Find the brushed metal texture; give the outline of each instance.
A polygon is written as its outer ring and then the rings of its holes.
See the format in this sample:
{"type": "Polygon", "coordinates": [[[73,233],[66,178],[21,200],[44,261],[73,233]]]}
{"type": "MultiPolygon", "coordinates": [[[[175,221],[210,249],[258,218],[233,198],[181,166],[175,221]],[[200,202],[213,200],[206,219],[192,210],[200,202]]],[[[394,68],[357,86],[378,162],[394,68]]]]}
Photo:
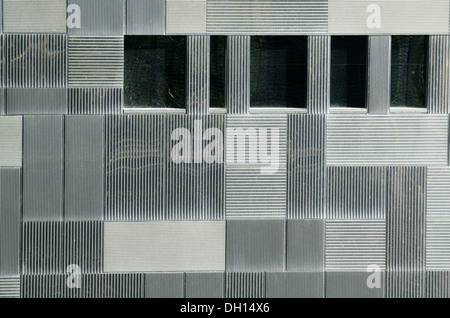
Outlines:
{"type": "Polygon", "coordinates": [[[266,298],[266,273],[262,272],[227,272],[226,275],[226,298],[266,298]]]}
{"type": "Polygon", "coordinates": [[[325,272],[326,298],[383,298],[384,296],[385,283],[384,278],[386,274],[384,272],[380,272],[381,278],[380,280],[381,284],[380,288],[368,288],[367,281],[371,273],[361,272],[325,272]]]}
{"type": "Polygon", "coordinates": [[[16,115],[43,114],[47,115],[60,114],[65,114],[67,111],[67,89],[63,88],[7,88],[6,92],[7,114],[16,115]]]}
{"type": "Polygon", "coordinates": [[[391,58],[391,36],[368,36],[368,88],[367,101],[368,113],[373,114],[389,114],[390,104],[390,94],[391,86],[390,88],[391,58]]]}
{"type": "Polygon", "coordinates": [[[324,298],[325,287],[324,280],[324,272],[277,272],[266,273],[266,298],[324,298]]]}
{"type": "Polygon", "coordinates": [[[126,34],[131,35],[164,35],[166,32],[166,0],[154,0],[150,1],[146,0],[127,0],[126,21],[126,34]]]}
{"type": "Polygon", "coordinates": [[[22,167],[22,123],[23,121],[21,116],[0,116],[0,167],[22,167]]]}
{"type": "Polygon", "coordinates": [[[146,273],[145,276],[145,298],[184,298],[185,288],[185,273],[146,273]]]}
{"type": "Polygon", "coordinates": [[[218,272],[206,272],[202,273],[185,273],[185,282],[186,298],[223,298],[225,290],[225,278],[224,273],[218,272]]]}

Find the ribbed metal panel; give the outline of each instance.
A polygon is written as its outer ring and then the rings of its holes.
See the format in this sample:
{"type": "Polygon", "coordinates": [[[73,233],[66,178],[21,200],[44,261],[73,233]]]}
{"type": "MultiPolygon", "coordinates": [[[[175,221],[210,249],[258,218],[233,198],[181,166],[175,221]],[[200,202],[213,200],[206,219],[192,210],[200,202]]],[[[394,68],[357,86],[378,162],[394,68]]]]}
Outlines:
{"type": "Polygon", "coordinates": [[[226,218],[270,217],[277,218],[286,217],[286,153],[287,131],[287,115],[238,116],[227,115],[227,159],[226,182],[226,218]],[[261,140],[264,133],[267,140],[266,155],[274,151],[274,143],[278,143],[277,164],[270,168],[270,174],[262,171],[269,167],[269,163],[262,163],[261,153],[263,148],[261,140]],[[249,129],[256,133],[258,141],[253,144],[252,138],[247,138],[242,133],[235,138],[230,134],[231,130],[239,130],[244,131],[249,129]],[[237,158],[244,149],[245,163],[241,163],[237,158]],[[278,141],[272,137],[278,133],[278,141]],[[243,141],[242,147],[238,139],[243,141]]]}
{"type": "Polygon", "coordinates": [[[153,273],[151,274],[145,274],[145,298],[184,298],[185,288],[185,278],[183,273],[153,273]]]}
{"type": "Polygon", "coordinates": [[[329,83],[330,79],[330,60],[331,38],[328,36],[312,35],[308,37],[308,83],[307,108],[309,113],[314,114],[327,114],[329,109],[330,101],[330,87],[329,83]]]}
{"type": "Polygon", "coordinates": [[[360,272],[326,272],[325,274],[326,298],[383,298],[385,285],[384,278],[384,272],[380,272],[380,288],[368,288],[367,283],[369,276],[374,273],[360,272]]]}
{"type": "Polygon", "coordinates": [[[3,0],[3,27],[5,33],[66,33],[66,0],[41,0],[37,1],[33,0],[3,0]]]}
{"type": "Polygon", "coordinates": [[[66,46],[66,35],[58,35],[38,34],[32,35],[14,34],[3,36],[4,55],[6,60],[4,73],[5,79],[5,87],[10,88],[62,88],[66,87],[66,46]]]}
{"type": "Polygon", "coordinates": [[[0,167],[22,167],[22,116],[0,116],[0,167]]]}
{"type": "Polygon", "coordinates": [[[367,98],[368,112],[371,114],[389,114],[390,104],[390,96],[391,84],[390,80],[391,64],[391,36],[368,36],[368,93],[367,98]]]}
{"type": "Polygon", "coordinates": [[[327,167],[328,186],[327,193],[327,219],[385,219],[386,181],[386,168],[382,167],[327,167]]]}
{"type": "Polygon", "coordinates": [[[122,112],[123,98],[123,89],[119,88],[70,88],[68,91],[68,114],[88,115],[111,114],[119,114],[122,112]]]}
{"type": "Polygon", "coordinates": [[[188,79],[187,102],[187,112],[191,114],[207,114],[209,107],[209,67],[210,45],[210,36],[188,36],[187,47],[188,53],[187,62],[188,79]]]}
{"type": "Polygon", "coordinates": [[[450,102],[450,67],[448,63],[450,56],[450,45],[449,36],[445,35],[433,35],[428,38],[429,47],[428,50],[428,77],[427,102],[428,112],[432,114],[448,114],[448,105],[450,102]]]}
{"type": "Polygon", "coordinates": [[[68,83],[69,87],[106,87],[111,88],[115,87],[122,88],[123,84],[124,48],[124,37],[80,37],[70,36],[68,47],[68,83]]]}
{"type": "Polygon", "coordinates": [[[323,33],[327,33],[328,15],[328,2],[319,0],[315,1],[286,1],[266,0],[260,1],[238,0],[209,0],[207,11],[207,27],[208,33],[217,34],[300,34],[323,33]]]}
{"type": "MultiPolygon", "coordinates": [[[[6,89],[1,88],[0,89],[0,115],[4,115],[6,112],[5,95],[6,97],[5,90],[6,89]]],[[[0,66],[0,74],[2,71],[3,66],[0,66]]],[[[0,75],[0,78],[4,77],[1,75],[0,75]]],[[[2,82],[4,82],[0,79],[0,83],[2,82]]],[[[0,51],[2,51],[1,49],[0,51]]]]}
{"type": "Polygon", "coordinates": [[[104,182],[105,176],[104,172],[105,148],[105,123],[104,116],[66,116],[65,121],[65,220],[102,220],[104,213],[104,182]]]}
{"type": "Polygon", "coordinates": [[[143,298],[145,290],[145,279],[144,274],[134,273],[122,273],[120,274],[86,274],[82,276],[83,282],[83,296],[86,298],[143,298]]]}
{"type": "Polygon", "coordinates": [[[233,273],[226,273],[226,298],[266,298],[265,285],[266,278],[264,272],[237,272],[233,273]]]}
{"type": "Polygon", "coordinates": [[[6,89],[7,110],[7,114],[65,114],[67,111],[67,90],[64,88],[49,88],[45,89],[41,88],[29,88],[25,89],[19,88],[6,89]]]}
{"type": "Polygon", "coordinates": [[[207,0],[166,0],[166,28],[167,34],[206,34],[207,4],[207,0]]]}
{"type": "Polygon", "coordinates": [[[394,272],[386,271],[386,280],[385,287],[386,285],[385,296],[387,298],[423,298],[425,295],[425,289],[426,285],[425,278],[426,272],[422,271],[392,271],[394,272]]]}
{"type": "Polygon", "coordinates": [[[20,281],[20,277],[3,277],[1,278],[0,279],[0,298],[19,298],[20,296],[20,288],[21,286],[20,281]]]}
{"type": "Polygon", "coordinates": [[[324,298],[324,274],[321,272],[292,272],[288,273],[284,272],[275,273],[271,272],[272,273],[266,273],[266,298],[324,298]]]}
{"type": "Polygon", "coordinates": [[[449,276],[449,272],[435,271],[426,271],[426,293],[424,297],[431,298],[449,298],[450,294],[449,276]]]}
{"type": "Polygon", "coordinates": [[[67,282],[69,278],[69,275],[61,274],[56,274],[54,275],[25,275],[21,276],[21,298],[80,298],[83,294],[83,290],[78,288],[67,288],[67,282]]]}
{"type": "Polygon", "coordinates": [[[227,64],[226,97],[227,112],[230,114],[248,114],[250,105],[250,36],[227,36],[227,64]]]}
{"type": "Polygon", "coordinates": [[[185,284],[186,294],[186,298],[223,298],[224,296],[225,287],[224,283],[225,281],[225,277],[224,273],[186,273],[185,276],[186,279],[185,284]]]}
{"type": "Polygon", "coordinates": [[[55,221],[63,219],[63,162],[64,140],[63,116],[41,115],[31,115],[24,118],[24,148],[23,171],[23,220],[28,221],[55,221]]]}
{"type": "Polygon", "coordinates": [[[405,114],[385,116],[381,115],[340,115],[328,115],[327,120],[327,165],[354,166],[407,165],[447,165],[447,159],[448,117],[436,115],[409,115],[405,114]]]}
{"type": "Polygon", "coordinates": [[[146,0],[127,0],[127,21],[126,19],[127,29],[126,34],[141,35],[139,34],[158,35],[164,35],[166,27],[166,16],[165,12],[166,8],[166,0],[154,0],[150,1],[146,0]]]}
{"type": "Polygon", "coordinates": [[[288,153],[287,170],[287,217],[290,219],[320,219],[325,217],[325,188],[326,184],[325,180],[326,172],[325,163],[326,131],[326,119],[324,115],[288,115],[288,136],[287,149],[288,153]]]}

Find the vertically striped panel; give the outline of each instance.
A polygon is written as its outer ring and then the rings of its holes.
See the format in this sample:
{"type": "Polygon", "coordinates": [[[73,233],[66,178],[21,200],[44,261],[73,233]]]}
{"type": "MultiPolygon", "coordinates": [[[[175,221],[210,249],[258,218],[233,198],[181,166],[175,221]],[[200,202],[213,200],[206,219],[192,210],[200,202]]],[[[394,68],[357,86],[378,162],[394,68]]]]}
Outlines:
{"type": "Polygon", "coordinates": [[[5,86],[8,88],[62,88],[66,87],[66,35],[54,35],[42,34],[30,35],[12,34],[3,36],[3,42],[6,65],[4,73],[5,79],[5,86]]]}
{"type": "Polygon", "coordinates": [[[325,179],[326,173],[325,162],[326,130],[326,119],[324,115],[288,115],[287,170],[287,217],[290,219],[320,219],[325,217],[325,179]]]}
{"type": "Polygon", "coordinates": [[[226,273],[226,298],[264,298],[266,294],[265,291],[265,272],[237,272],[233,273],[229,272],[230,273],[226,273]]]}
{"type": "Polygon", "coordinates": [[[185,273],[152,273],[150,274],[145,274],[145,298],[185,298],[185,273]]]}
{"type": "Polygon", "coordinates": [[[83,296],[83,290],[80,288],[68,288],[67,283],[69,279],[69,275],[63,274],[52,274],[50,275],[25,275],[21,276],[21,298],[79,298],[83,296]]]}
{"type": "Polygon", "coordinates": [[[327,219],[385,219],[386,175],[386,169],[383,167],[327,167],[327,174],[328,183],[327,194],[327,219]]]}
{"type": "Polygon", "coordinates": [[[331,41],[329,36],[312,35],[308,37],[308,93],[307,98],[308,102],[307,107],[310,114],[327,114],[328,112],[330,101],[330,88],[329,84],[330,72],[330,57],[331,41]]]}
{"type": "Polygon", "coordinates": [[[122,88],[123,84],[124,44],[124,37],[80,37],[70,36],[68,47],[68,83],[69,87],[107,87],[111,88],[115,87],[122,88]]]}
{"type": "Polygon", "coordinates": [[[166,2],[165,0],[154,0],[150,1],[146,0],[127,0],[127,29],[126,34],[135,34],[164,35],[166,26],[166,16],[165,12],[166,2]]]}
{"type": "Polygon", "coordinates": [[[429,114],[448,114],[448,105],[450,102],[450,67],[448,62],[450,58],[450,45],[449,36],[445,35],[434,35],[429,36],[428,61],[428,80],[427,97],[428,101],[427,105],[429,114]]]}
{"type": "Polygon", "coordinates": [[[22,167],[22,121],[23,121],[21,116],[0,116],[0,167],[22,167]]]}
{"type": "Polygon", "coordinates": [[[328,22],[328,2],[319,0],[313,1],[284,1],[268,0],[260,1],[238,0],[209,0],[207,14],[207,27],[208,33],[219,34],[297,34],[326,33],[328,22]]]}
{"type": "Polygon", "coordinates": [[[385,292],[386,298],[423,298],[425,294],[425,278],[426,272],[422,271],[386,271],[386,277],[385,292]]]}
{"type": "Polygon", "coordinates": [[[386,221],[351,220],[347,221],[339,220],[334,221],[326,220],[326,239],[325,262],[325,269],[328,271],[366,271],[369,265],[378,265],[381,270],[385,269],[386,241],[386,221]]]}
{"type": "Polygon", "coordinates": [[[226,98],[227,112],[230,114],[248,114],[250,105],[250,36],[227,36],[227,63],[226,98]]]}
{"type": "Polygon", "coordinates": [[[210,38],[207,36],[189,36],[187,45],[188,49],[187,67],[188,75],[187,106],[187,112],[191,114],[207,114],[209,107],[209,64],[210,42],[210,38]]]}
{"type": "Polygon", "coordinates": [[[63,222],[23,222],[22,235],[22,274],[59,274],[64,272],[63,265],[63,241],[64,231],[63,222]]]}
{"type": "Polygon", "coordinates": [[[166,22],[167,34],[206,34],[206,14],[207,0],[166,0],[166,22]]]}
{"type": "Polygon", "coordinates": [[[449,272],[437,271],[426,271],[426,286],[425,291],[426,293],[424,297],[431,298],[449,298],[450,294],[450,289],[449,272]]]}
{"type": "Polygon", "coordinates": [[[40,115],[31,115],[24,118],[24,143],[23,178],[23,219],[26,221],[51,221],[62,220],[63,216],[63,161],[64,141],[63,134],[64,132],[62,116],[40,115]]]}
{"type": "Polygon", "coordinates": [[[125,273],[123,274],[89,274],[83,275],[83,297],[88,298],[144,298],[145,288],[144,274],[134,273],[125,273]]]}
{"type": "Polygon", "coordinates": [[[327,120],[327,165],[358,166],[409,165],[447,165],[448,121],[448,116],[432,115],[410,115],[403,114],[390,116],[376,115],[328,115],[327,120]]]}
{"type": "Polygon", "coordinates": [[[67,112],[67,88],[10,88],[6,90],[6,94],[7,114],[64,114],[67,112]]]}
{"type": "Polygon", "coordinates": [[[122,110],[123,100],[123,88],[70,88],[68,91],[68,114],[90,115],[107,114],[120,114],[122,110]]]}
{"type": "Polygon", "coordinates": [[[19,298],[20,296],[20,289],[21,285],[20,281],[20,277],[3,277],[1,278],[0,279],[0,298],[19,298]]]}
{"type": "Polygon", "coordinates": [[[287,131],[287,115],[255,116],[227,116],[227,146],[226,195],[226,217],[245,217],[270,217],[277,218],[286,216],[286,153],[287,131]],[[238,155],[245,151],[245,163],[239,162],[238,155]],[[268,155],[272,157],[272,163],[263,163],[264,158],[268,155]],[[241,132],[234,139],[232,134],[233,130],[241,132]],[[257,143],[253,144],[253,139],[256,135],[257,143]],[[250,139],[245,134],[254,135],[250,139]],[[262,138],[266,138],[266,144],[264,142],[262,138]]]}

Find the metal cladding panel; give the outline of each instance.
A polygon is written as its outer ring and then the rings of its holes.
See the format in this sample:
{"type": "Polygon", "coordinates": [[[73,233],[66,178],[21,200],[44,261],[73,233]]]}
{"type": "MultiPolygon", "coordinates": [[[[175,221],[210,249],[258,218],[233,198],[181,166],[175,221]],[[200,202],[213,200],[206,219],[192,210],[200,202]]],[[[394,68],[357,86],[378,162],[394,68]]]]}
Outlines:
{"type": "Polygon", "coordinates": [[[287,271],[318,272],[322,272],[324,269],[324,252],[325,224],[325,220],[287,220],[286,231],[286,267],[287,271]]]}
{"type": "Polygon", "coordinates": [[[83,290],[78,288],[68,289],[67,284],[68,275],[62,274],[52,274],[50,275],[21,275],[21,298],[80,298],[83,294],[83,290]]]}
{"type": "Polygon", "coordinates": [[[209,34],[277,34],[281,35],[288,34],[300,34],[323,33],[327,33],[328,17],[328,1],[319,0],[313,1],[295,1],[289,0],[285,1],[269,0],[258,1],[240,0],[208,0],[207,15],[207,30],[209,34]]]}
{"type": "Polygon", "coordinates": [[[402,114],[400,115],[328,115],[327,120],[327,165],[360,166],[431,165],[447,165],[448,133],[448,116],[432,115],[422,115],[402,114]]]}
{"type": "Polygon", "coordinates": [[[66,33],[66,0],[41,0],[37,1],[33,0],[3,0],[3,31],[6,33],[66,33]]]}
{"type": "Polygon", "coordinates": [[[167,34],[206,34],[207,6],[207,0],[166,0],[166,30],[167,34]]]}
{"type": "Polygon", "coordinates": [[[83,298],[144,298],[145,292],[145,275],[138,273],[122,273],[118,274],[87,274],[82,276],[83,292],[83,298]]]}
{"type": "Polygon", "coordinates": [[[34,34],[30,35],[18,34],[8,34],[3,36],[4,58],[5,56],[4,76],[4,86],[7,88],[66,88],[67,60],[66,55],[67,39],[66,35],[60,34],[55,35],[49,34],[34,34]]]}
{"type": "Polygon", "coordinates": [[[187,112],[190,114],[208,114],[209,106],[209,83],[210,79],[209,72],[210,40],[210,36],[189,36],[187,43],[188,56],[187,61],[188,79],[187,102],[187,112]]]}
{"type": "MultiPolygon", "coordinates": [[[[4,115],[6,112],[5,95],[6,97],[5,90],[6,89],[1,88],[0,89],[0,115],[4,115]]],[[[0,73],[1,74],[2,70],[1,69],[2,66],[0,64],[0,73]]],[[[0,77],[0,78],[3,77],[0,74],[0,77]]],[[[3,80],[0,80],[0,84],[2,81],[3,80]]],[[[1,52],[1,48],[0,50],[1,52]]]]}
{"type": "Polygon", "coordinates": [[[224,273],[219,272],[215,273],[212,272],[208,273],[185,273],[185,282],[186,298],[223,298],[225,290],[225,280],[224,273]]]}
{"type": "Polygon", "coordinates": [[[122,112],[123,100],[123,88],[70,88],[68,91],[68,109],[67,113],[73,115],[90,115],[113,114],[119,114],[122,112]]]}
{"type": "Polygon", "coordinates": [[[327,190],[327,219],[335,219],[339,220],[346,219],[385,219],[386,187],[386,168],[382,167],[327,167],[327,174],[328,183],[327,190]]]}
{"type": "Polygon", "coordinates": [[[449,298],[450,294],[450,288],[449,273],[448,271],[444,272],[440,271],[426,271],[426,286],[425,291],[426,293],[424,297],[431,298],[449,298]]]}
{"type": "Polygon", "coordinates": [[[362,272],[325,272],[326,298],[384,298],[384,293],[385,283],[384,276],[385,276],[384,272],[380,272],[380,287],[369,288],[367,284],[370,273],[362,272]]]}
{"type": "Polygon", "coordinates": [[[77,87],[82,87],[91,88],[95,87],[118,88],[123,88],[124,47],[124,37],[115,37],[111,36],[107,37],[87,37],[69,36],[68,47],[68,86],[72,88],[77,87]]]}
{"type": "Polygon", "coordinates": [[[380,0],[376,2],[369,0],[329,0],[329,11],[328,32],[331,34],[447,34],[449,27],[449,2],[446,0],[434,0],[432,6],[428,0],[380,0]]]}
{"type": "Polygon", "coordinates": [[[10,169],[2,168],[0,171],[0,277],[11,276],[16,276],[20,274],[19,256],[20,252],[21,203],[21,169],[10,169]]]}
{"type": "Polygon", "coordinates": [[[286,244],[285,239],[285,220],[228,220],[226,229],[227,233],[226,238],[226,272],[241,271],[283,271],[285,267],[285,248],[286,244]]]}
{"type": "MultiPolygon", "coordinates": [[[[74,4],[80,6],[80,23],[79,27],[68,27],[68,34],[73,35],[120,35],[124,34],[124,15],[125,0],[67,0],[68,8],[74,4]]],[[[75,11],[69,11],[68,16],[70,21],[71,12],[75,11]]]]}
{"type": "Polygon", "coordinates": [[[420,271],[386,271],[385,290],[385,298],[421,298],[425,297],[426,282],[425,281],[426,277],[425,276],[426,272],[420,270],[420,271]]]}
{"type": "Polygon", "coordinates": [[[145,0],[127,0],[126,21],[126,34],[131,35],[140,35],[144,34],[155,35],[164,35],[166,28],[166,0],[155,0],[151,1],[145,0]]]}
{"type": "Polygon", "coordinates": [[[449,36],[445,35],[430,35],[428,41],[429,41],[428,54],[428,77],[427,102],[428,112],[432,114],[448,114],[448,105],[450,102],[450,66],[448,62],[450,58],[450,43],[449,36]]]}
{"type": "Polygon", "coordinates": [[[287,131],[287,115],[255,115],[245,116],[227,115],[226,150],[227,165],[226,174],[226,218],[248,218],[252,217],[261,218],[282,218],[286,216],[286,153],[287,131]]]}
{"type": "Polygon", "coordinates": [[[266,273],[266,298],[324,298],[325,287],[324,282],[324,272],[292,272],[288,273],[284,272],[274,273],[276,272],[266,273]]]}
{"type": "Polygon", "coordinates": [[[325,197],[326,193],[325,189],[326,185],[325,179],[326,175],[325,157],[326,149],[326,117],[323,115],[288,115],[287,168],[287,219],[321,219],[325,217],[325,197]]]}
{"type": "Polygon", "coordinates": [[[0,298],[19,298],[20,296],[20,290],[21,286],[20,277],[1,277],[0,280],[0,298]]]}
{"type": "Polygon", "coordinates": [[[322,35],[313,35],[308,37],[308,79],[307,108],[309,113],[314,114],[327,114],[329,109],[330,101],[330,87],[329,83],[330,79],[330,61],[331,37],[322,35]]]}
{"type": "Polygon", "coordinates": [[[235,273],[228,272],[226,275],[226,281],[225,298],[266,298],[266,274],[263,272],[233,272],[235,273]]]}
{"type": "Polygon", "coordinates": [[[65,114],[67,111],[67,90],[64,88],[48,88],[44,89],[30,88],[10,88],[6,90],[7,114],[52,114],[65,114]]]}
{"type": "Polygon", "coordinates": [[[226,96],[225,96],[228,114],[248,114],[250,105],[250,36],[227,36],[227,61],[226,84],[226,96]]]}
{"type": "Polygon", "coordinates": [[[65,123],[65,220],[102,220],[104,213],[104,182],[105,176],[104,172],[105,148],[105,123],[104,116],[65,116],[65,123]]]}
{"type": "Polygon", "coordinates": [[[185,286],[185,278],[183,273],[153,273],[151,274],[145,274],[145,298],[184,298],[185,286]]]}
{"type": "Polygon", "coordinates": [[[106,222],[104,240],[104,272],[167,271],[223,271],[225,267],[225,222],[200,221],[192,222],[132,222],[122,223],[106,222]]]}
{"type": "Polygon", "coordinates": [[[63,220],[63,181],[64,127],[63,116],[51,115],[31,115],[24,118],[24,148],[23,171],[23,221],[52,221],[63,220]]]}
{"type": "Polygon", "coordinates": [[[2,116],[0,119],[0,167],[22,167],[22,116],[2,116]]]}
{"type": "Polygon", "coordinates": [[[368,36],[368,93],[367,100],[369,114],[389,114],[390,104],[390,93],[391,89],[390,85],[391,61],[391,36],[368,36]]]}

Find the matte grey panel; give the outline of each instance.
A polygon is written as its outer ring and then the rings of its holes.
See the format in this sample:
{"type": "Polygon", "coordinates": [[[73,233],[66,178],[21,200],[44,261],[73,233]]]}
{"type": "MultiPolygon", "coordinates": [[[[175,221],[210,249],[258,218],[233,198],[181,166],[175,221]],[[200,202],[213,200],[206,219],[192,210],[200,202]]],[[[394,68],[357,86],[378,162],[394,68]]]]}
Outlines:
{"type": "MultiPolygon", "coordinates": [[[[0,115],[4,115],[6,112],[6,107],[5,98],[6,94],[5,93],[5,89],[1,88],[0,89],[0,115]]],[[[2,66],[4,65],[0,65],[0,68],[4,67],[2,66]]],[[[0,74],[2,71],[2,69],[0,69],[0,74]]],[[[0,75],[0,78],[4,76],[0,75]]],[[[0,80],[1,83],[3,81],[1,80],[0,80]]]]}
{"type": "Polygon", "coordinates": [[[184,298],[184,273],[155,273],[153,274],[145,274],[145,298],[184,298]]]}
{"type": "Polygon", "coordinates": [[[145,290],[145,274],[123,273],[121,274],[86,274],[82,276],[83,293],[83,297],[88,298],[144,298],[145,290]]]}
{"type": "Polygon", "coordinates": [[[375,287],[370,289],[367,284],[370,275],[374,273],[358,272],[325,272],[326,294],[326,298],[384,298],[384,289],[386,284],[384,278],[386,274],[384,272],[380,272],[380,288],[375,287]]]}
{"type": "Polygon", "coordinates": [[[166,15],[165,11],[166,7],[166,0],[154,0],[150,1],[146,0],[127,0],[127,30],[126,34],[131,35],[143,34],[154,35],[164,35],[166,27],[166,15]]]}
{"type": "Polygon", "coordinates": [[[228,114],[248,114],[250,105],[250,36],[227,36],[227,64],[226,87],[226,106],[228,114]]]}
{"type": "Polygon", "coordinates": [[[122,35],[124,32],[124,12],[125,0],[68,0],[67,5],[75,4],[79,6],[81,10],[80,15],[80,28],[67,28],[68,34],[75,35],[122,35]]]}
{"type": "Polygon", "coordinates": [[[65,220],[102,220],[104,212],[104,174],[105,122],[103,116],[65,116],[65,220]]]}
{"type": "Polygon", "coordinates": [[[285,273],[266,273],[266,298],[324,298],[325,287],[324,282],[324,272],[293,272],[289,273],[283,272],[285,273]]]}
{"type": "Polygon", "coordinates": [[[322,220],[287,220],[286,237],[286,263],[287,271],[315,271],[322,272],[324,269],[324,249],[325,227],[325,222],[322,220]]]}
{"type": "Polygon", "coordinates": [[[228,272],[226,275],[226,298],[266,298],[266,290],[265,285],[266,281],[265,272],[244,272],[240,273],[238,272],[234,273],[228,272]]]}
{"type": "Polygon", "coordinates": [[[63,148],[64,140],[63,117],[47,115],[44,116],[34,115],[24,117],[24,143],[23,178],[23,219],[26,221],[42,221],[63,220],[63,148]]]}
{"type": "Polygon", "coordinates": [[[308,37],[308,81],[307,108],[309,113],[314,114],[327,114],[330,106],[330,66],[331,36],[312,35],[308,37]]]}
{"type": "Polygon", "coordinates": [[[210,40],[210,36],[188,36],[187,43],[187,49],[188,53],[187,58],[187,77],[188,81],[187,100],[187,114],[208,114],[209,106],[209,85],[210,75],[209,77],[210,40]]]}
{"type": "Polygon", "coordinates": [[[450,101],[450,66],[448,62],[450,58],[450,45],[449,36],[445,35],[430,35],[428,39],[428,76],[427,99],[427,104],[428,112],[434,114],[447,114],[450,101]]]}
{"type": "Polygon", "coordinates": [[[423,298],[425,294],[425,278],[426,272],[421,270],[417,271],[396,271],[394,272],[388,271],[385,273],[386,277],[385,288],[385,298],[423,298]]]}
{"type": "Polygon", "coordinates": [[[29,89],[15,88],[6,89],[7,113],[10,114],[65,114],[67,111],[67,89],[63,88],[50,88],[46,89],[42,88],[37,89],[33,88],[29,89]]]}
{"type": "Polygon", "coordinates": [[[226,255],[226,272],[241,271],[280,271],[284,270],[285,264],[285,220],[227,220],[226,255]]]}
{"type": "Polygon", "coordinates": [[[426,271],[426,282],[425,297],[430,298],[449,298],[450,294],[450,279],[448,270],[444,272],[442,271],[426,271]]]}
{"type": "Polygon", "coordinates": [[[67,281],[68,275],[64,274],[53,274],[51,275],[25,275],[21,276],[21,298],[78,298],[82,297],[84,293],[83,289],[73,288],[67,288],[67,281]]]}
{"type": "Polygon", "coordinates": [[[22,121],[23,121],[21,116],[0,116],[0,167],[22,167],[22,121]]]}
{"type": "Polygon", "coordinates": [[[0,278],[0,298],[19,298],[20,296],[21,283],[20,282],[20,277],[4,277],[0,278]]]}
{"type": "Polygon", "coordinates": [[[390,91],[391,53],[391,36],[368,36],[368,68],[369,66],[368,75],[368,94],[367,98],[368,112],[371,114],[388,114],[390,107],[390,91]]]}
{"type": "Polygon", "coordinates": [[[224,273],[186,273],[186,298],[223,298],[225,289],[224,282],[224,273]]]}
{"type": "Polygon", "coordinates": [[[166,0],[166,30],[167,34],[206,34],[206,22],[207,0],[166,0]]]}
{"type": "Polygon", "coordinates": [[[68,99],[68,114],[89,115],[112,114],[122,114],[123,98],[123,88],[70,88],[68,91],[69,98],[68,99]]]}

